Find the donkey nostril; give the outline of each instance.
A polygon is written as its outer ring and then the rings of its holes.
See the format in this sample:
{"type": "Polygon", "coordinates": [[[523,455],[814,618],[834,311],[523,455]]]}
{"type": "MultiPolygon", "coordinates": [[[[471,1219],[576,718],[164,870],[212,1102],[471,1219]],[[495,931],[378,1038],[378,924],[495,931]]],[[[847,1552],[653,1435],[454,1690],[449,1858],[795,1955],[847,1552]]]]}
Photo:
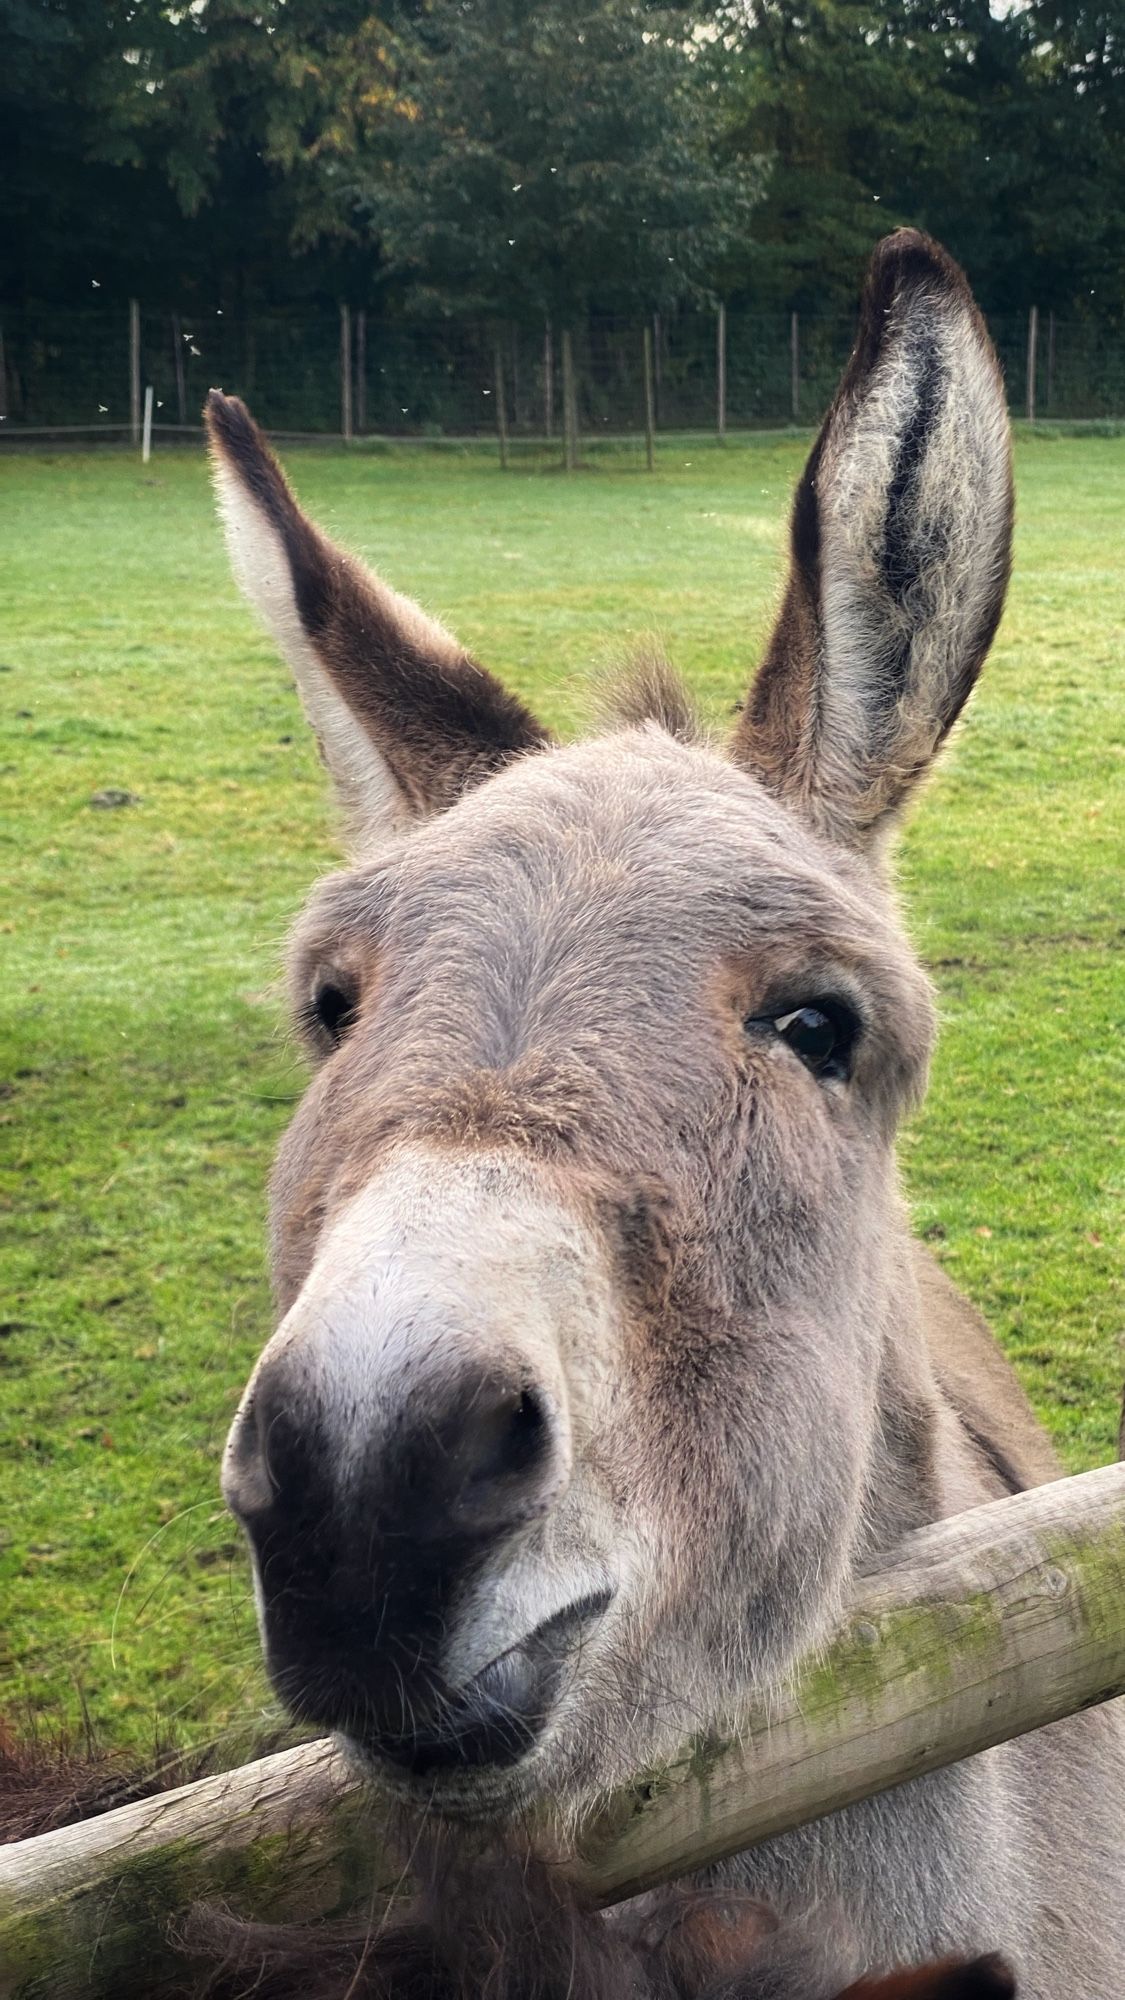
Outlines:
{"type": "Polygon", "coordinates": [[[520,1395],[518,1403],[509,1422],[507,1444],[510,1471],[530,1469],[546,1447],[548,1430],[547,1416],[539,1400],[532,1391],[525,1389],[520,1395]]]}
{"type": "Polygon", "coordinates": [[[550,1436],[550,1427],[542,1403],[530,1388],[524,1388],[512,1421],[512,1449],[520,1458],[520,1464],[529,1464],[545,1450],[550,1436]]]}
{"type": "Polygon", "coordinates": [[[466,1513],[490,1515],[494,1509],[510,1512],[514,1500],[530,1501],[539,1491],[536,1476],[550,1453],[551,1423],[543,1402],[534,1390],[480,1385],[456,1420],[452,1459],[457,1489],[453,1505],[462,1519],[466,1513]]]}
{"type": "Polygon", "coordinates": [[[529,1391],[501,1391],[493,1397],[479,1390],[466,1413],[458,1455],[463,1455],[468,1476],[473,1480],[490,1481],[528,1469],[539,1451],[544,1421],[538,1404],[529,1391]]]}
{"type": "Polygon", "coordinates": [[[267,1511],[274,1497],[274,1485],[266,1452],[263,1445],[261,1401],[256,1395],[237,1415],[228,1438],[221,1479],[224,1500],[231,1511],[243,1524],[267,1511]]]}
{"type": "Polygon", "coordinates": [[[249,1528],[283,1503],[301,1503],[316,1472],[320,1441],[308,1416],[301,1411],[292,1384],[275,1368],[261,1370],[230,1430],[224,1459],[222,1481],[224,1498],[233,1513],[249,1528]]]}

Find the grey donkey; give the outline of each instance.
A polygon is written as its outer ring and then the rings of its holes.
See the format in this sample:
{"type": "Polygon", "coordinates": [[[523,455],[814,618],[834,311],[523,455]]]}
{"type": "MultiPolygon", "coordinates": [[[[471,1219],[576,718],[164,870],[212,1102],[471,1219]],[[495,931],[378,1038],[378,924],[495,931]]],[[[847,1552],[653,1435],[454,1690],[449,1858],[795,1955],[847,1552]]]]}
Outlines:
{"type": "MultiPolygon", "coordinates": [[[[668,670],[650,662],[604,734],[564,747],[435,621],[325,539],[304,515],[243,405],[214,392],[207,421],[234,573],[290,663],[350,827],[352,863],[315,889],[291,947],[291,999],[316,1071],[280,1150],[271,1193],[277,1324],[246,1389],[227,1444],[223,1488],[253,1550],[262,1639],[272,1680],[294,1715],[346,1737],[385,1787],[448,1818],[500,1826],[547,1801],[572,1825],[599,1795],[781,1679],[829,1632],[854,1577],[915,1527],[1060,1471],[987,1327],[911,1239],[895,1172],[895,1127],[922,1093],[935,1029],[931,991],[904,935],[887,874],[888,837],[967,699],[998,624],[1008,575],[1013,493],[1005,401],[996,359],[963,275],[938,245],[901,231],[875,251],[853,355],[795,495],[789,580],[768,650],[728,743],[709,738],[668,670]]],[[[1023,2000],[1118,2000],[1125,1987],[1125,1718],[1118,1703],[924,1778],[734,1859],[716,1876],[795,1921],[813,1904],[847,1911],[863,1970],[999,1949],[1018,1967],[1023,2000]]]]}

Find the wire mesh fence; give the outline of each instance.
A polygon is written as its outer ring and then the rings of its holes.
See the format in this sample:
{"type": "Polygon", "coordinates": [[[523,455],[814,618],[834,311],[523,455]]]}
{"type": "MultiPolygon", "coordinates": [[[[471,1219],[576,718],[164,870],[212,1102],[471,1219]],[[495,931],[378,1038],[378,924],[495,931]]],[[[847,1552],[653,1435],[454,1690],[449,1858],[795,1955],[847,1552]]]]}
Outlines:
{"type": "MultiPolygon", "coordinates": [[[[245,397],[265,427],[279,434],[432,440],[498,437],[502,445],[564,441],[568,427],[587,449],[599,438],[642,439],[648,433],[734,431],[819,420],[851,349],[854,321],[836,316],[693,311],[648,319],[593,316],[567,332],[454,320],[392,324],[363,309],[248,316],[158,313],[125,306],[77,311],[11,310],[0,317],[0,436],[80,434],[140,437],[142,394],[151,387],[155,433],[197,430],[206,389],[215,384],[245,397]]],[[[1125,332],[1103,322],[1062,320],[1047,312],[992,321],[1013,412],[1074,421],[1125,418],[1125,332]]]]}

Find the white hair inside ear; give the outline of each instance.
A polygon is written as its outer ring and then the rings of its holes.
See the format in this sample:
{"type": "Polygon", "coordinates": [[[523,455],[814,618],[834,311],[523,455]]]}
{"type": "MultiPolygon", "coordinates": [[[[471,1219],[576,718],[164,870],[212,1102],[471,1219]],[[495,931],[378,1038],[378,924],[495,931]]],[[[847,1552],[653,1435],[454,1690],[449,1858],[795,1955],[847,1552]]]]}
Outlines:
{"type": "Polygon", "coordinates": [[[290,562],[282,537],[237,471],[217,454],[214,469],[216,494],[234,579],[290,667],[303,707],[342,807],[349,844],[356,855],[372,850],[406,826],[414,816],[411,805],[372,738],[337,689],[305,631],[297,605],[290,562]]]}
{"type": "Polygon", "coordinates": [[[1003,380],[983,321],[961,271],[941,248],[917,232],[904,229],[879,245],[868,273],[855,348],[798,488],[792,520],[790,577],[781,613],[734,737],[733,754],[822,831],[847,844],[872,848],[888,833],[907,798],[927,771],[971,690],[999,621],[1008,577],[1012,515],[1010,436],[1003,380]]]}
{"type": "Polygon", "coordinates": [[[546,747],[550,735],[520,701],[466,653],[439,623],[387,586],[360,561],[332,544],[302,512],[273,453],[240,400],[211,391],[206,413],[217,491],[234,572],[244,592],[284,654],[293,672],[359,851],[366,851],[415,817],[444,809],[516,756],[546,747]]]}

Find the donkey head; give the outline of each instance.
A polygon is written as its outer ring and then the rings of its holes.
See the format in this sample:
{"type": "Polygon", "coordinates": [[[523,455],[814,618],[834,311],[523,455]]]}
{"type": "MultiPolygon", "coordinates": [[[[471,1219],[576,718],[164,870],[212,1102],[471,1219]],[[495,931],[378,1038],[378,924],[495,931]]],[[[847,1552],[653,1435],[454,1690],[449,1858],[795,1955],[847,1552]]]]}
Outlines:
{"type": "Polygon", "coordinates": [[[304,516],[242,404],[213,394],[207,421],[235,573],[289,659],[355,837],[355,864],[316,890],[292,947],[292,1003],[318,1069],[282,1147],[273,1183],[273,1255],[280,1321],[253,1374],[227,1444],[224,1491],[251,1538],[265,1650],[276,1687],[298,1715],[345,1733],[402,1789],[472,1814],[548,1796],[575,1801],[725,1713],[749,1684],[783,1672],[833,1617],[860,1547],[931,1512],[932,1427],[892,1151],[897,1121],[922,1090],[933,1032],[929,989],[904,940],[880,864],[884,836],[964,704],[999,618],[1008,569],[1012,490],[1003,388],[985,330],[959,270],[926,239],[904,232],[881,245],[868,278],[858,344],[796,496],[790,580],[775,633],[729,747],[693,736],[669,687],[607,735],[563,748],[438,625],[325,540],[304,516]]]}

